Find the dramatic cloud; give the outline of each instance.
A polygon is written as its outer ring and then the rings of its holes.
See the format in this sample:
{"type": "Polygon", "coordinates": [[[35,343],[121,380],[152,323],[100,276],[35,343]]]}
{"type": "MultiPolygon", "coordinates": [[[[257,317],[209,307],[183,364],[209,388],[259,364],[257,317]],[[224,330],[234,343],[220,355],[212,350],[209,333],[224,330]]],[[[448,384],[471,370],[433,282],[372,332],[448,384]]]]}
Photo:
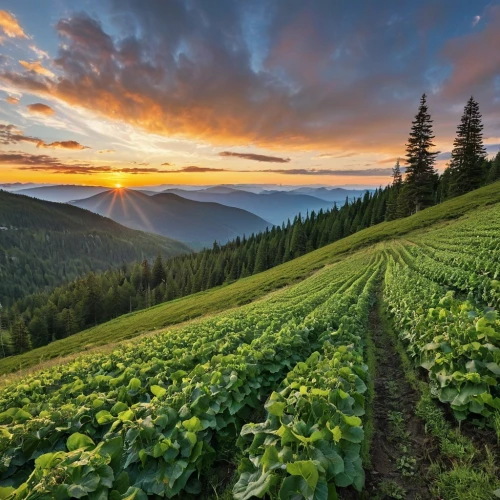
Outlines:
{"type": "Polygon", "coordinates": [[[77,151],[90,148],[82,145],[76,141],[72,140],[62,141],[57,141],[48,143],[41,139],[29,136],[25,136],[22,132],[13,125],[0,125],[0,144],[7,145],[25,142],[35,144],[36,147],[43,148],[65,149],[77,151]]]}
{"type": "Polygon", "coordinates": [[[256,161],[261,162],[284,163],[290,162],[290,158],[286,158],[271,156],[249,153],[240,153],[225,151],[219,153],[219,156],[226,157],[234,157],[256,161]]]}
{"type": "Polygon", "coordinates": [[[0,32],[2,32],[7,36],[11,38],[28,38],[28,37],[23,30],[20,25],[16,18],[10,13],[4,10],[0,10],[0,32]]]}
{"type": "MultiPolygon", "coordinates": [[[[413,4],[392,0],[382,2],[309,2],[272,0],[252,3],[223,0],[208,2],[200,0],[140,3],[135,0],[111,0],[101,21],[81,12],[54,23],[60,41],[58,54],[49,67],[58,77],[43,74],[38,66],[19,71],[7,63],[0,71],[2,85],[43,98],[52,98],[155,134],[192,139],[228,148],[260,147],[275,151],[338,151],[322,158],[338,159],[367,152],[395,156],[403,149],[421,94],[427,91],[438,145],[449,150],[465,99],[473,92],[493,135],[500,135],[498,116],[500,112],[500,8],[485,0],[459,3],[451,9],[446,2],[423,1],[413,4]],[[473,28],[471,22],[479,13],[481,17],[473,28]]],[[[256,161],[266,161],[241,152],[238,157],[256,161]]],[[[288,154],[279,153],[277,163],[286,163],[288,154]]],[[[95,16],[105,11],[96,7],[95,16]]]]}
{"type": "Polygon", "coordinates": [[[41,114],[49,116],[54,114],[54,110],[49,106],[45,104],[41,103],[36,103],[32,104],[26,105],[29,112],[37,114],[41,114]]]}
{"type": "Polygon", "coordinates": [[[10,104],[15,105],[19,103],[19,98],[13,96],[9,96],[5,99],[6,101],[6,102],[10,104]]]}
{"type": "Polygon", "coordinates": [[[25,68],[30,71],[32,71],[38,74],[49,77],[55,77],[54,73],[49,70],[48,69],[43,67],[40,61],[27,62],[27,61],[20,60],[19,63],[25,68]]]}

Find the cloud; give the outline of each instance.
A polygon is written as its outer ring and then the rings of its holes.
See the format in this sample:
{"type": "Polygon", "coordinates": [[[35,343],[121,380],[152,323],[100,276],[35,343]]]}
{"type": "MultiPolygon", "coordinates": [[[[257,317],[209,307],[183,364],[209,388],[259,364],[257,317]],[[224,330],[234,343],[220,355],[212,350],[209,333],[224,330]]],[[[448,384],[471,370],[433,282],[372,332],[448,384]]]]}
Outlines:
{"type": "Polygon", "coordinates": [[[41,139],[25,135],[13,125],[0,125],[0,144],[6,145],[15,144],[23,142],[31,143],[35,144],[37,148],[45,148],[64,149],[77,151],[80,150],[89,149],[89,147],[81,145],[81,144],[73,140],[59,141],[48,143],[41,139]]]}
{"type": "Polygon", "coordinates": [[[160,165],[162,166],[172,166],[170,163],[166,162],[165,162],[160,165]]]}
{"type": "Polygon", "coordinates": [[[152,133],[187,138],[219,145],[252,144],[259,147],[307,149],[331,147],[368,151],[403,142],[409,119],[400,109],[406,109],[408,102],[393,101],[387,97],[400,93],[402,88],[417,104],[422,88],[422,66],[415,62],[408,32],[398,23],[374,37],[376,24],[386,25],[388,14],[397,4],[394,0],[382,8],[364,7],[371,23],[363,34],[360,26],[353,35],[331,27],[340,25],[332,9],[304,7],[300,4],[262,6],[269,20],[252,41],[248,37],[243,4],[221,1],[216,6],[194,1],[192,8],[181,2],[150,3],[147,9],[140,8],[136,2],[111,0],[116,22],[114,29],[105,30],[99,21],[84,14],[75,14],[56,23],[56,28],[61,40],[58,57],[52,63],[57,69],[57,78],[39,78],[35,75],[4,71],[0,77],[7,84],[39,96],[59,99],[71,106],[83,107],[99,115],[128,123],[152,133]],[[260,37],[270,44],[255,68],[253,45],[260,37]],[[388,44],[397,48],[404,64],[395,71],[392,62],[386,58],[388,44]],[[309,40],[301,49],[302,58],[294,55],[296,37],[309,40]],[[342,43],[343,48],[336,60],[332,56],[332,50],[342,43]]]}
{"type": "Polygon", "coordinates": [[[7,36],[11,38],[29,38],[24,32],[16,18],[10,13],[5,10],[0,10],[0,30],[7,36]]]}
{"type": "Polygon", "coordinates": [[[61,45],[50,68],[58,77],[50,77],[29,71],[19,72],[7,65],[0,72],[3,87],[29,92],[39,99],[54,99],[155,134],[189,139],[226,149],[253,146],[276,150],[346,151],[359,153],[374,152],[394,157],[404,144],[422,92],[427,90],[437,141],[451,143],[465,98],[473,91],[496,136],[500,131],[497,119],[500,108],[497,81],[500,65],[500,19],[495,6],[482,11],[466,2],[451,10],[431,0],[423,0],[411,8],[404,2],[389,0],[382,2],[353,2],[335,10],[329,2],[267,1],[251,9],[246,2],[231,1],[149,2],[147,8],[135,0],[109,0],[110,12],[105,25],[84,13],[73,14],[54,23],[61,45]],[[465,35],[451,39],[463,18],[470,25],[465,35]],[[481,12],[481,22],[471,31],[470,23],[475,13],[481,12]]]}
{"type": "Polygon", "coordinates": [[[327,153],[319,154],[316,158],[326,159],[335,158],[345,158],[354,156],[360,153],[352,152],[348,152],[346,153],[327,153]]]}
{"type": "Polygon", "coordinates": [[[12,96],[8,95],[6,99],[5,99],[7,103],[14,105],[18,104],[19,102],[19,98],[12,96]]]}
{"type": "Polygon", "coordinates": [[[85,175],[109,173],[120,173],[136,175],[141,174],[153,174],[162,173],[162,171],[155,168],[135,167],[116,167],[96,165],[88,163],[65,163],[54,157],[47,155],[37,155],[21,152],[6,152],[0,151],[0,165],[12,165],[19,170],[61,174],[85,175]]]}
{"type": "Polygon", "coordinates": [[[500,52],[498,48],[500,44],[500,6],[494,6],[487,10],[488,21],[482,31],[475,31],[465,36],[448,40],[443,49],[443,55],[450,63],[452,67],[451,74],[444,84],[443,91],[444,96],[448,98],[457,98],[466,99],[472,92],[476,98],[480,95],[486,96],[491,103],[495,102],[495,80],[500,73],[500,52]]]}
{"type": "Polygon", "coordinates": [[[25,68],[30,71],[32,71],[38,74],[49,77],[55,77],[54,73],[49,70],[48,69],[43,67],[40,61],[27,62],[27,61],[20,60],[19,63],[25,68]]]}
{"type": "Polygon", "coordinates": [[[315,169],[317,168],[303,169],[299,168],[295,169],[266,169],[256,170],[250,169],[240,170],[193,166],[189,166],[176,170],[164,170],[163,173],[201,173],[224,172],[253,173],[270,173],[288,175],[317,176],[358,176],[362,177],[371,176],[388,176],[392,175],[392,168],[348,169],[344,170],[326,169],[315,169]]]}
{"type": "Polygon", "coordinates": [[[249,153],[240,153],[225,151],[219,153],[219,156],[226,157],[234,157],[256,161],[262,162],[286,163],[290,162],[290,158],[285,158],[272,156],[264,155],[249,153]]]}
{"type": "Polygon", "coordinates": [[[474,27],[478,24],[481,19],[481,16],[477,15],[475,16],[474,17],[472,23],[472,27],[474,27]]]}
{"type": "Polygon", "coordinates": [[[50,58],[49,54],[36,46],[37,45],[32,44],[28,46],[30,47],[29,48],[41,59],[45,58],[48,59],[50,58]]]}
{"type": "Polygon", "coordinates": [[[35,104],[31,104],[27,105],[27,107],[28,111],[32,113],[41,114],[49,116],[54,114],[54,110],[49,106],[45,104],[41,103],[33,103],[35,104]]]}
{"type": "Polygon", "coordinates": [[[392,175],[392,168],[370,168],[368,169],[357,169],[359,170],[351,169],[342,170],[326,169],[301,169],[261,170],[258,172],[274,173],[278,173],[286,175],[322,176],[357,176],[362,177],[369,176],[387,176],[392,175]]]}
{"type": "Polygon", "coordinates": [[[198,166],[187,166],[177,170],[166,170],[163,172],[168,173],[166,172],[173,173],[196,173],[217,172],[228,171],[228,170],[221,168],[200,167],[198,166]]]}
{"type": "Polygon", "coordinates": [[[97,153],[102,154],[114,153],[116,151],[113,149],[105,149],[103,150],[98,150],[97,153]]]}

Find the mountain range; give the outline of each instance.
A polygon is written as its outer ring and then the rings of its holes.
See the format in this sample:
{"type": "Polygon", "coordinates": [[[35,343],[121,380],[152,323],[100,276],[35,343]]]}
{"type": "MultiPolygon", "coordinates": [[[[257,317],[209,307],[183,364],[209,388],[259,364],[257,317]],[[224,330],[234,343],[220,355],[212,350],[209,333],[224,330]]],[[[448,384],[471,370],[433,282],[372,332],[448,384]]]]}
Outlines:
{"type": "Polygon", "coordinates": [[[271,224],[258,216],[244,210],[215,203],[191,200],[173,193],[161,193],[150,196],[135,190],[125,189],[116,189],[104,192],[82,200],[73,201],[72,204],[110,218],[126,226],[168,236],[196,247],[211,245],[215,240],[222,243],[229,241],[239,236],[248,235],[265,230],[271,224]]]}

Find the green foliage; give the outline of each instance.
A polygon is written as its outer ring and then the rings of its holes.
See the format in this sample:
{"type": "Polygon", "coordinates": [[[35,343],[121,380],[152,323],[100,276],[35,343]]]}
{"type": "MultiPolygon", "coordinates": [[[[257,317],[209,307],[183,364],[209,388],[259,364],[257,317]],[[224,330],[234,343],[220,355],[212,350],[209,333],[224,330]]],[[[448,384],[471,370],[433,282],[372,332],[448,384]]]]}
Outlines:
{"type": "MultiPolygon", "coordinates": [[[[336,343],[354,341],[357,308],[366,315],[366,298],[373,269],[371,251],[329,267],[296,285],[273,295],[262,301],[185,326],[121,346],[108,354],[82,356],[71,362],[29,376],[3,390],[0,396],[0,417],[2,449],[6,450],[0,465],[2,485],[15,487],[14,498],[29,498],[34,491],[41,497],[74,498],[115,497],[127,494],[163,495],[169,497],[200,494],[201,486],[198,478],[215,459],[218,440],[237,435],[251,409],[259,406],[265,395],[277,388],[284,377],[303,377],[306,362],[321,374],[329,362],[339,378],[338,389],[332,392],[332,402],[340,408],[332,422],[332,434],[349,453],[342,460],[350,464],[338,484],[350,481],[360,488],[362,483],[361,461],[354,454],[363,438],[360,419],[352,413],[361,415],[365,372],[361,353],[339,345],[337,354],[336,343]],[[345,337],[341,332],[349,324],[353,337],[345,337]],[[315,348],[325,350],[325,360],[318,352],[307,359],[315,348]]],[[[287,481],[284,491],[318,491],[326,487],[317,470],[306,459],[290,465],[288,472],[295,479],[287,481]]],[[[247,477],[255,492],[274,482],[267,473],[247,477]]],[[[318,437],[297,426],[295,434],[313,439],[318,437]]],[[[325,390],[311,388],[311,397],[324,398],[325,390]]],[[[268,452],[265,462],[272,468],[276,457],[268,452]]],[[[279,403],[273,410],[279,413],[279,403]]]]}

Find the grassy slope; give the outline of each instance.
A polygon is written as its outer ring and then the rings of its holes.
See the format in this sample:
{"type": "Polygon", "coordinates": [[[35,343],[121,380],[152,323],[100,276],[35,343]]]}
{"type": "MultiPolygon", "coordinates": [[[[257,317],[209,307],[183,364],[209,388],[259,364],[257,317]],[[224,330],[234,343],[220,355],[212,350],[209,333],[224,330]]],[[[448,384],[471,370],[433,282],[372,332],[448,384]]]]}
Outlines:
{"type": "Polygon", "coordinates": [[[26,353],[0,361],[0,374],[10,373],[19,369],[32,367],[42,361],[61,356],[65,356],[92,348],[129,339],[141,333],[179,323],[203,315],[220,311],[250,302],[278,288],[298,281],[324,265],[339,260],[344,254],[381,241],[395,238],[417,229],[425,228],[437,223],[457,218],[475,209],[500,202],[500,182],[491,185],[421,212],[405,219],[380,224],[362,231],[294,260],[262,273],[239,280],[231,284],[162,304],[136,313],[132,313],[26,353]]]}

